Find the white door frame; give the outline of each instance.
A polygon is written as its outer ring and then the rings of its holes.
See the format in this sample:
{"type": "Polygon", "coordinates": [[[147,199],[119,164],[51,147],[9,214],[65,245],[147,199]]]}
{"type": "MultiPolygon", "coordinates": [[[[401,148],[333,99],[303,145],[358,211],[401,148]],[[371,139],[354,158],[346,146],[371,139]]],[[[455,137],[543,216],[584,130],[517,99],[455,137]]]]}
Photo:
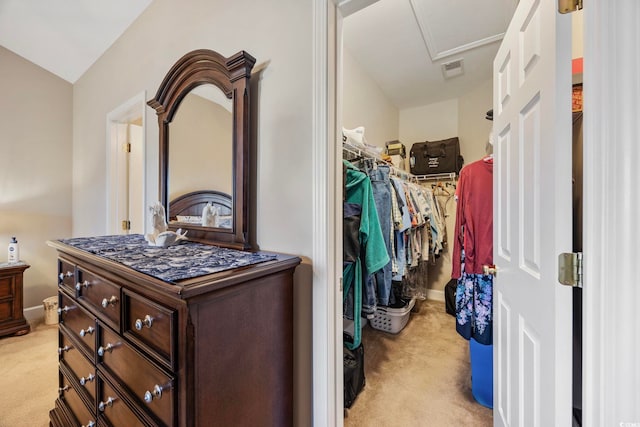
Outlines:
{"type": "MultiPolygon", "coordinates": [[[[120,234],[119,202],[121,195],[119,191],[119,175],[122,171],[121,165],[118,159],[121,148],[118,143],[117,132],[118,124],[126,123],[138,117],[142,117],[142,148],[141,163],[133,168],[139,171],[141,175],[138,179],[142,182],[142,189],[146,188],[146,148],[145,116],[146,92],[143,91],[125,102],[109,113],[106,118],[106,133],[107,185],[106,191],[107,211],[107,222],[106,227],[108,234],[120,234]]],[[[147,203],[146,192],[142,190],[143,198],[142,202],[139,206],[142,212],[140,212],[141,218],[147,218],[146,209],[147,203]]],[[[147,225],[143,220],[143,233],[145,233],[147,225]]]]}
{"type": "Polygon", "coordinates": [[[639,34],[637,27],[640,5],[636,0],[621,0],[614,3],[597,1],[587,2],[584,9],[584,184],[584,205],[583,372],[583,423],[584,427],[599,426],[640,427],[640,368],[638,362],[640,354],[640,324],[637,306],[640,296],[638,281],[637,243],[639,239],[640,198],[638,170],[640,163],[638,140],[640,133],[640,118],[638,74],[640,65],[637,59],[639,34]]]}
{"type": "MultiPolygon", "coordinates": [[[[638,65],[633,44],[638,40],[635,18],[640,15],[640,5],[634,0],[619,0],[613,8],[610,2],[589,1],[584,10],[585,99],[584,104],[584,249],[585,253],[583,331],[583,423],[584,427],[609,426],[640,427],[640,385],[637,357],[640,353],[640,331],[635,310],[640,294],[635,276],[637,262],[633,244],[640,240],[638,221],[640,214],[637,173],[640,157],[637,141],[640,130],[639,88],[637,84],[638,65]]],[[[342,426],[343,420],[339,371],[336,350],[340,344],[336,339],[338,327],[336,307],[337,287],[341,269],[337,259],[339,244],[336,192],[339,188],[337,173],[335,95],[337,70],[335,50],[329,47],[329,41],[336,41],[337,25],[335,0],[315,0],[313,8],[313,140],[314,190],[313,300],[313,426],[342,426]]]]}

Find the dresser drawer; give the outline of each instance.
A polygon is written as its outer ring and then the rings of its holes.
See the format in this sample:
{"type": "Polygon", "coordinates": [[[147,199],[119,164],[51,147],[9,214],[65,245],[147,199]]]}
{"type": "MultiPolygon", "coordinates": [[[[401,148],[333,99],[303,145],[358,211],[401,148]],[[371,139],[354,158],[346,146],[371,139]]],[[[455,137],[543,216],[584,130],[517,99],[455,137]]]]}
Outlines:
{"type": "Polygon", "coordinates": [[[99,397],[99,401],[97,406],[100,417],[107,421],[111,426],[136,427],[141,426],[146,427],[146,424],[137,417],[135,413],[126,403],[120,394],[116,392],[114,388],[100,375],[98,381],[99,397]]]}
{"type": "Polygon", "coordinates": [[[66,289],[69,293],[75,294],[75,289],[76,279],[75,275],[76,273],[74,264],[67,261],[63,259],[58,259],[58,283],[59,287],[66,289]]]}
{"type": "Polygon", "coordinates": [[[77,272],[78,280],[76,284],[78,299],[94,309],[100,318],[116,330],[120,332],[120,319],[121,299],[120,286],[117,285],[79,266],[77,272]]]}
{"type": "Polygon", "coordinates": [[[124,288],[123,293],[124,310],[123,327],[125,335],[137,344],[153,353],[157,354],[159,360],[169,368],[174,367],[175,357],[175,330],[176,312],[153,302],[124,288]]]}
{"type": "Polygon", "coordinates": [[[68,369],[73,381],[79,389],[85,389],[91,401],[95,401],[96,393],[96,373],[95,366],[81,352],[74,348],[70,340],[62,330],[60,330],[60,363],[65,365],[68,369]],[[69,349],[64,350],[65,346],[69,349]]]}
{"type": "Polygon", "coordinates": [[[85,347],[92,360],[94,359],[96,336],[96,322],[94,316],[80,307],[77,302],[65,294],[60,291],[59,298],[59,323],[65,326],[66,330],[73,335],[76,340],[82,343],[85,347]]]}
{"type": "Polygon", "coordinates": [[[173,389],[173,378],[127,343],[120,337],[107,328],[100,328],[97,356],[100,365],[120,380],[132,395],[137,404],[152,414],[167,425],[172,425],[175,418],[175,403],[176,395],[173,389]]]}
{"type": "Polygon", "coordinates": [[[72,412],[79,424],[78,425],[87,427],[96,425],[96,417],[91,409],[89,409],[82,400],[80,396],[72,385],[70,380],[60,372],[60,386],[59,391],[61,400],[63,400],[67,406],[72,412]]]}

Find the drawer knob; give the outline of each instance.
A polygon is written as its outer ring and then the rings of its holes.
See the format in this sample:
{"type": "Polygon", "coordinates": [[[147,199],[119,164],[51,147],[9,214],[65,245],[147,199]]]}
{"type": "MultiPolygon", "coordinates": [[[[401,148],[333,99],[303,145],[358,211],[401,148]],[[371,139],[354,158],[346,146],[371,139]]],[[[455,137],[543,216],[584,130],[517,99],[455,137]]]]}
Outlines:
{"type": "Polygon", "coordinates": [[[91,372],[87,377],[83,377],[79,379],[79,381],[80,385],[84,386],[88,383],[93,381],[95,378],[95,377],[91,372]]]}
{"type": "Polygon", "coordinates": [[[73,307],[70,307],[65,305],[64,307],[58,309],[57,311],[59,315],[62,315],[73,309],[73,307]]]}
{"type": "Polygon", "coordinates": [[[85,425],[87,426],[83,425],[81,426],[84,427],[95,427],[96,425],[97,424],[93,421],[91,420],[85,425]]]}
{"type": "Polygon", "coordinates": [[[108,397],[106,401],[102,402],[99,403],[98,408],[101,411],[99,412],[104,412],[107,406],[108,407],[112,407],[113,403],[116,399],[117,398],[112,397],[108,397]]]}
{"type": "Polygon", "coordinates": [[[69,390],[69,385],[64,385],[64,386],[58,389],[59,396],[60,395],[61,395],[65,392],[69,390]]]}
{"type": "Polygon", "coordinates": [[[136,319],[135,323],[135,327],[138,331],[142,330],[143,326],[145,326],[150,329],[153,323],[153,319],[150,315],[146,315],[144,319],[145,320],[137,319],[136,319]]]}
{"type": "Polygon", "coordinates": [[[117,297],[115,296],[111,296],[109,299],[105,298],[102,301],[102,306],[103,308],[107,308],[109,305],[114,306],[118,301],[117,297]]]}
{"type": "Polygon", "coordinates": [[[83,283],[77,282],[75,287],[77,291],[80,291],[83,287],[86,289],[90,286],[90,282],[87,280],[86,279],[83,283]]]}
{"type": "Polygon", "coordinates": [[[81,337],[85,337],[87,334],[90,335],[96,330],[91,326],[90,326],[85,330],[86,329],[82,329],[79,333],[79,334],[81,337]]]}
{"type": "Polygon", "coordinates": [[[65,277],[73,277],[74,273],[70,271],[68,271],[65,273],[61,272],[58,276],[61,281],[64,280],[65,277]]]}
{"type": "Polygon", "coordinates": [[[58,350],[58,354],[61,355],[63,354],[61,353],[67,352],[73,348],[74,347],[66,345],[63,347],[59,347],[58,350]]]}
{"type": "Polygon", "coordinates": [[[145,402],[147,403],[151,403],[154,399],[158,400],[162,397],[162,393],[163,389],[162,387],[156,384],[153,388],[153,390],[151,391],[146,391],[144,397],[145,402]]]}
{"type": "Polygon", "coordinates": [[[111,353],[113,351],[112,350],[117,346],[110,343],[107,343],[105,347],[101,346],[98,348],[98,354],[100,357],[104,356],[105,352],[107,352],[111,353]]]}

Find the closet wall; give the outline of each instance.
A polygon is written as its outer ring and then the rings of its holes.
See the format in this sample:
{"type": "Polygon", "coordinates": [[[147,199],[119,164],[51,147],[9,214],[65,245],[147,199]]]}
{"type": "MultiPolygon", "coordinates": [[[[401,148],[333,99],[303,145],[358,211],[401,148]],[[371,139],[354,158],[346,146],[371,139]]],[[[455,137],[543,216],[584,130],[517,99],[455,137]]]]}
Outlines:
{"type": "Polygon", "coordinates": [[[365,126],[365,138],[369,144],[384,147],[384,142],[398,139],[399,131],[399,109],[386,97],[377,84],[353,58],[346,47],[343,52],[343,104],[342,127],[352,129],[359,126],[365,126]]]}
{"type": "MultiPolygon", "coordinates": [[[[429,140],[437,140],[456,136],[460,138],[461,152],[466,164],[479,159],[485,155],[492,123],[484,118],[486,111],[492,108],[492,80],[484,81],[476,88],[463,96],[427,105],[401,109],[393,105],[386,97],[364,68],[357,63],[345,48],[343,56],[343,126],[350,129],[359,126],[365,126],[365,136],[368,143],[382,147],[386,141],[397,139],[404,143],[408,151],[414,142],[429,140]],[[392,137],[394,124],[397,124],[396,136],[392,137]],[[390,117],[382,117],[386,113],[390,117]]],[[[443,290],[451,275],[451,254],[453,246],[453,231],[455,224],[455,203],[452,199],[446,204],[448,241],[447,247],[435,265],[430,265],[428,278],[429,298],[436,299],[444,299],[443,290]]]]}

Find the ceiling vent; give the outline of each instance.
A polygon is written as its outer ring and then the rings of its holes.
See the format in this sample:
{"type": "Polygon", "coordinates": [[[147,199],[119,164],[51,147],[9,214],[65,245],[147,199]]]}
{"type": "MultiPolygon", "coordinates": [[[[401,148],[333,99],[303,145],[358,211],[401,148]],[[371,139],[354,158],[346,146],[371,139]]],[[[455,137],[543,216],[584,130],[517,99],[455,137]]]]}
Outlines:
{"type": "Polygon", "coordinates": [[[463,66],[463,59],[458,59],[444,63],[441,65],[444,78],[448,79],[462,75],[464,73],[463,66]]]}

